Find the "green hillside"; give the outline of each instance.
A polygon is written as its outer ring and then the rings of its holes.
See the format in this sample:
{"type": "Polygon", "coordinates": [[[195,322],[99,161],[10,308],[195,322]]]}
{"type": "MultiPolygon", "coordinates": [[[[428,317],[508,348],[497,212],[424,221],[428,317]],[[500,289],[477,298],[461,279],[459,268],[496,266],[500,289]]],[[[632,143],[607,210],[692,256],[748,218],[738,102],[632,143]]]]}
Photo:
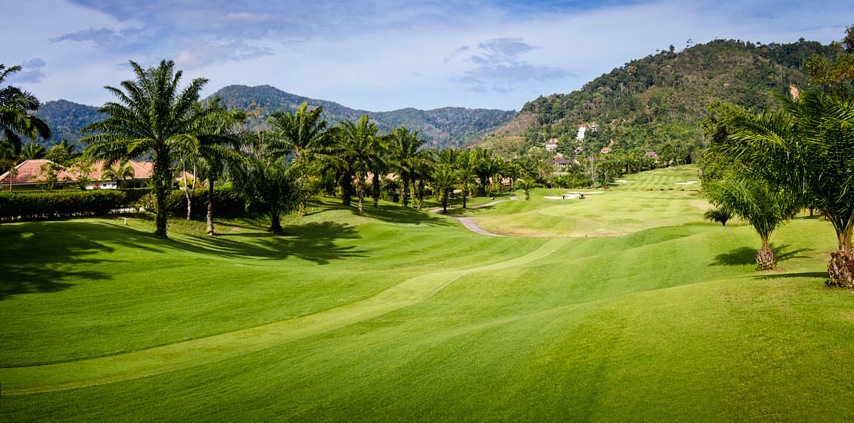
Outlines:
{"type": "Polygon", "coordinates": [[[374,112],[352,109],[331,101],[317,100],[288,93],[267,85],[251,87],[238,85],[232,85],[221,89],[211,96],[220,96],[229,106],[245,109],[258,109],[264,116],[276,110],[294,111],[304,101],[311,106],[322,106],[327,120],[333,124],[343,121],[355,121],[367,114],[382,132],[388,132],[397,127],[404,126],[412,130],[420,130],[428,141],[427,147],[440,149],[467,145],[480,136],[499,127],[513,118],[517,112],[486,109],[472,109],[449,107],[424,111],[412,108],[383,112],[374,112]]]}
{"type": "MultiPolygon", "coordinates": [[[[499,127],[512,119],[517,112],[499,110],[450,107],[428,110],[409,108],[386,112],[374,112],[352,109],[330,101],[313,99],[288,93],[267,85],[253,87],[235,85],[222,88],[211,96],[219,96],[228,106],[258,111],[263,119],[276,110],[294,111],[303,101],[312,106],[322,106],[327,120],[332,124],[344,121],[354,121],[367,114],[382,132],[388,132],[397,127],[405,126],[412,130],[419,130],[428,141],[426,146],[440,149],[467,145],[480,136],[499,127]]],[[[49,125],[53,133],[51,140],[38,140],[43,145],[48,148],[64,139],[74,145],[82,136],[80,129],[102,118],[97,107],[60,100],[45,102],[36,114],[49,125]]]]}
{"type": "Polygon", "coordinates": [[[589,82],[580,90],[565,94],[554,94],[531,101],[523,107],[520,116],[535,116],[534,123],[509,134],[497,132],[481,140],[483,146],[500,146],[506,142],[517,144],[523,137],[528,148],[553,139],[559,140],[559,151],[569,154],[580,145],[588,152],[597,152],[608,145],[616,152],[643,154],[651,149],[670,159],[683,160],[693,151],[705,144],[699,125],[706,115],[707,104],[716,101],[732,102],[756,111],[774,106],[773,93],[785,93],[793,86],[806,87],[804,62],[814,54],[829,56],[832,48],[816,42],[805,41],[789,44],[761,44],[732,40],[717,40],[706,44],[695,45],[679,52],[669,49],[628,63],[589,82]],[[583,142],[576,141],[579,125],[595,123],[598,129],[586,133],[583,142]]]}

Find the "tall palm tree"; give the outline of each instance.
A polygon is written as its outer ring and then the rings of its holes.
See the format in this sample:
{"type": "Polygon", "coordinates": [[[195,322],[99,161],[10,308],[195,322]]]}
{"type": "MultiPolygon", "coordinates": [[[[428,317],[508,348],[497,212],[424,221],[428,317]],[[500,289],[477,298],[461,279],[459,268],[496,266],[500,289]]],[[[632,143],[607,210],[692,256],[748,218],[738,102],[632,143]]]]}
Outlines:
{"type": "Polygon", "coordinates": [[[451,192],[457,183],[457,172],[449,166],[445,165],[440,165],[435,168],[432,176],[433,186],[439,196],[440,201],[443,209],[443,213],[447,213],[447,209],[449,202],[451,192]]]}
{"type": "Polygon", "coordinates": [[[437,152],[432,149],[422,150],[416,158],[412,167],[413,175],[413,182],[415,189],[415,195],[418,203],[417,207],[420,211],[423,207],[423,200],[428,182],[432,181],[432,177],[436,164],[436,158],[437,152]]]}
{"type": "Polygon", "coordinates": [[[153,158],[154,164],[152,183],[156,201],[155,235],[167,238],[167,214],[166,199],[173,183],[171,164],[173,158],[173,149],[178,144],[196,136],[193,132],[197,125],[199,93],[208,80],[196,77],[185,89],[179,90],[179,83],[183,72],[175,70],[174,62],[164,60],[156,67],[144,69],[134,61],[130,62],[136,76],[135,80],[121,81],[121,88],[105,87],[119,101],[106,103],[99,111],[108,116],[105,120],[87,126],[83,131],[94,134],[84,137],[81,141],[89,144],[86,154],[112,162],[121,158],[140,159],[150,154],[153,158]]]}
{"type": "MultiPolygon", "coordinates": [[[[8,86],[0,89],[0,135],[13,149],[16,155],[20,154],[22,146],[21,136],[27,137],[34,140],[40,137],[47,139],[51,137],[51,131],[46,123],[32,113],[40,108],[40,103],[36,97],[30,93],[13,86],[8,86]]],[[[0,85],[11,74],[22,70],[21,66],[14,66],[7,68],[4,64],[0,64],[0,85]]]]}
{"type": "Polygon", "coordinates": [[[331,136],[326,120],[322,118],[323,108],[319,107],[309,111],[307,103],[302,103],[295,112],[275,111],[266,122],[271,129],[269,134],[271,138],[271,154],[276,154],[282,157],[291,157],[293,161],[290,171],[294,174],[295,189],[297,193],[300,217],[305,214],[308,200],[317,193],[315,187],[319,171],[319,160],[328,147],[331,136]]]}
{"type": "Polygon", "coordinates": [[[347,120],[341,124],[339,133],[337,151],[337,160],[344,163],[351,170],[351,174],[356,180],[356,192],[358,200],[358,210],[360,216],[364,214],[364,199],[367,189],[367,177],[379,159],[379,150],[378,129],[376,125],[370,122],[368,116],[364,115],[355,123],[347,120]]]}
{"type": "Polygon", "coordinates": [[[183,147],[190,147],[181,152],[195,160],[200,177],[207,181],[206,218],[206,235],[215,235],[213,220],[214,200],[214,192],[216,181],[223,177],[227,169],[239,166],[246,158],[240,153],[247,135],[242,131],[246,118],[246,113],[241,110],[234,109],[228,110],[218,97],[206,102],[204,109],[199,111],[201,118],[197,122],[197,127],[194,131],[198,137],[188,139],[195,142],[183,143],[183,147]]]}
{"type": "Polygon", "coordinates": [[[467,198],[472,189],[476,189],[478,162],[478,158],[476,154],[471,151],[466,150],[459,153],[456,163],[456,179],[457,183],[460,188],[462,197],[462,209],[467,208],[467,198]]]}
{"type": "Polygon", "coordinates": [[[265,133],[259,132],[249,137],[249,141],[243,149],[246,157],[242,165],[232,168],[232,176],[237,187],[245,198],[267,215],[271,221],[268,231],[278,235],[283,233],[281,222],[281,216],[290,211],[295,201],[291,174],[288,170],[290,165],[287,160],[273,153],[271,143],[267,142],[265,133]]]}
{"type": "Polygon", "coordinates": [[[408,206],[410,195],[410,187],[415,184],[417,166],[419,159],[427,155],[426,150],[421,150],[421,148],[427,141],[420,136],[420,131],[411,131],[404,126],[393,129],[389,136],[389,142],[393,157],[393,166],[401,181],[401,203],[404,207],[408,206]]]}

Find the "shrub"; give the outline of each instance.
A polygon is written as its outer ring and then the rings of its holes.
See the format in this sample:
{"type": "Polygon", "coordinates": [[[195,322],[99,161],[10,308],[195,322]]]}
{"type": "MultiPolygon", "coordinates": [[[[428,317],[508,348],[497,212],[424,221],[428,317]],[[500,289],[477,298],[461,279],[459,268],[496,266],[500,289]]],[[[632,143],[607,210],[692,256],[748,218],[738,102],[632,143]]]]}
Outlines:
{"type": "Polygon", "coordinates": [[[77,216],[106,215],[128,205],[127,196],[125,192],[114,190],[97,190],[95,191],[59,191],[36,193],[0,193],[0,220],[24,220],[62,218],[77,216]]]}

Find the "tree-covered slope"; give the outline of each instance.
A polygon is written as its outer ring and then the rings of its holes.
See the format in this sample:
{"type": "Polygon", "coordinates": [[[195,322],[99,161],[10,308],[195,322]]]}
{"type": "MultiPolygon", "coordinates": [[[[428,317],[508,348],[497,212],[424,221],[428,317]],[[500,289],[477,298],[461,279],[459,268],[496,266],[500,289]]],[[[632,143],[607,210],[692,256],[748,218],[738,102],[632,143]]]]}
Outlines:
{"type": "MultiPolygon", "coordinates": [[[[428,141],[427,146],[437,148],[458,147],[468,144],[478,137],[503,125],[516,115],[515,111],[472,109],[449,107],[425,111],[409,108],[386,112],[374,112],[352,109],[330,101],[313,99],[288,93],[268,85],[253,87],[234,85],[220,89],[210,97],[218,96],[229,106],[258,112],[262,121],[275,110],[294,111],[303,101],[313,107],[322,106],[327,120],[332,124],[347,120],[354,121],[367,114],[383,133],[404,125],[412,130],[419,130],[428,141]]],[[[51,140],[39,140],[46,148],[65,139],[74,145],[82,136],[80,129],[102,118],[96,107],[60,100],[45,102],[36,114],[51,127],[53,135],[51,140]]]]}
{"type": "MultiPolygon", "coordinates": [[[[758,111],[774,105],[773,93],[785,93],[793,86],[806,86],[804,62],[814,54],[830,55],[830,46],[804,40],[789,44],[760,44],[731,40],[717,40],[706,44],[696,45],[679,52],[669,49],[628,63],[587,83],[582,89],[566,94],[554,94],[531,101],[524,106],[519,116],[532,114],[536,116],[535,124],[526,126],[522,134],[517,130],[514,136],[524,136],[530,147],[557,138],[560,151],[570,152],[580,145],[588,151],[596,151],[605,146],[624,152],[664,151],[683,157],[704,143],[698,124],[705,118],[707,104],[716,101],[727,101],[758,111]],[[595,123],[598,129],[587,133],[582,143],[576,140],[579,125],[595,123]]],[[[486,145],[500,145],[508,135],[497,132],[482,138],[486,145]]]]}
{"type": "Polygon", "coordinates": [[[72,145],[76,143],[82,136],[80,130],[86,126],[94,122],[104,118],[104,116],[98,112],[98,107],[90,106],[76,103],[64,100],[48,101],[42,105],[36,114],[48,124],[52,132],[51,140],[39,140],[38,142],[44,146],[48,147],[65,140],[72,145]]]}
{"type": "Polygon", "coordinates": [[[263,117],[275,110],[294,111],[303,101],[313,107],[323,106],[325,118],[332,124],[344,121],[356,121],[363,115],[367,115],[379,127],[381,132],[387,132],[396,127],[405,126],[412,130],[419,130],[428,140],[427,146],[437,148],[458,147],[467,144],[483,134],[499,127],[513,118],[517,112],[485,109],[470,109],[449,107],[424,111],[410,108],[386,112],[374,112],[352,109],[333,102],[308,98],[288,93],[267,85],[251,87],[238,85],[226,86],[212,95],[220,97],[228,106],[250,110],[257,110],[263,117]]]}

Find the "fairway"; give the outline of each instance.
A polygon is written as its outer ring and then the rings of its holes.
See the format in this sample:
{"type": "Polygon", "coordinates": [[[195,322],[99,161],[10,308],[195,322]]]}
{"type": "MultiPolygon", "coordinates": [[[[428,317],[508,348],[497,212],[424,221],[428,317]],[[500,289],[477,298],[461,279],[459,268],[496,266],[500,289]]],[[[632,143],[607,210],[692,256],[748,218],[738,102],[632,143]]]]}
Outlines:
{"type": "Polygon", "coordinates": [[[688,166],[632,175],[607,190],[589,192],[584,200],[562,196],[575,190],[535,189],[529,201],[508,199],[484,208],[452,211],[503,237],[474,234],[450,216],[413,210],[386,203],[362,216],[327,197],[311,205],[308,216],[285,221],[283,237],[265,233],[262,221],[219,221],[220,237],[205,237],[201,223],[170,222],[170,240],[155,239],[151,221],[136,218],[2,223],[0,231],[0,421],[812,421],[854,421],[854,377],[854,294],[823,286],[828,255],[836,243],[829,223],[803,215],[785,225],[770,238],[781,263],[776,271],[756,272],[752,259],[760,240],[750,227],[734,221],[725,228],[702,220],[707,205],[698,195],[696,168],[688,166]]]}

